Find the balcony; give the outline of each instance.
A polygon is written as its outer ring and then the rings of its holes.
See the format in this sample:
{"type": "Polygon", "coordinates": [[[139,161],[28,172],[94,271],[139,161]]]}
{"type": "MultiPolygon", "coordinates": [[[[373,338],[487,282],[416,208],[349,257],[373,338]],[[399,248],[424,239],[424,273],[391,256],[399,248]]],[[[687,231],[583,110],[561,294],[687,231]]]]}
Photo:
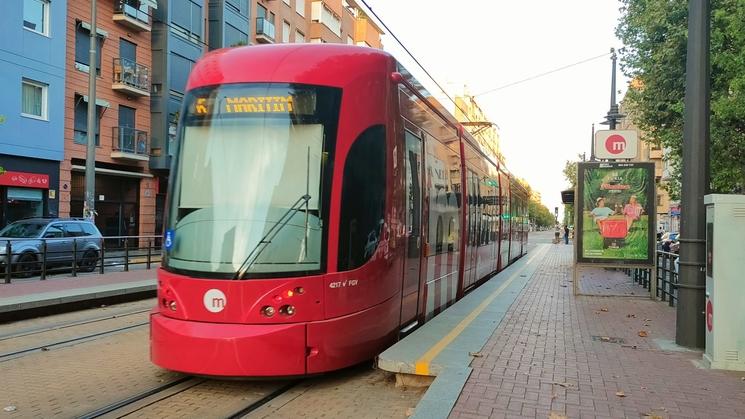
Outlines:
{"type": "Polygon", "coordinates": [[[259,43],[275,43],[275,28],[274,23],[268,20],[264,17],[257,17],[256,22],[256,41],[259,43]]]}
{"type": "Polygon", "coordinates": [[[124,58],[114,58],[113,63],[113,80],[112,89],[115,91],[137,97],[145,97],[150,96],[149,91],[149,68],[143,65],[139,64],[132,60],[124,58]]]}
{"type": "Polygon", "coordinates": [[[114,0],[114,9],[113,20],[118,23],[132,30],[140,32],[144,31],[151,32],[150,9],[149,2],[137,0],[114,0]]]}
{"type": "Polygon", "coordinates": [[[149,151],[148,136],[147,132],[128,127],[113,127],[113,140],[111,157],[115,159],[120,159],[138,161],[149,161],[149,151]]]}

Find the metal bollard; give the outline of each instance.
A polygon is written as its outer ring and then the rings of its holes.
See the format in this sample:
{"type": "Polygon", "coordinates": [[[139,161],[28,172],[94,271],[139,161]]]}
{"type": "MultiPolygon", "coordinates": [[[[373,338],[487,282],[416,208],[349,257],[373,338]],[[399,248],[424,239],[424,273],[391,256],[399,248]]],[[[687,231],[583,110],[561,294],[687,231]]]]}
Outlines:
{"type": "Polygon", "coordinates": [[[42,280],[46,280],[47,270],[47,253],[48,249],[47,240],[43,240],[42,245],[42,258],[41,271],[41,275],[40,279],[42,280]]]}
{"type": "Polygon", "coordinates": [[[146,269],[151,269],[151,254],[152,244],[152,240],[148,239],[147,254],[147,262],[146,269]]]}
{"type": "Polygon", "coordinates": [[[11,283],[11,258],[12,254],[11,247],[11,243],[9,239],[6,244],[6,254],[5,277],[5,283],[7,284],[11,283]]]}
{"type": "Polygon", "coordinates": [[[129,271],[129,253],[128,242],[128,238],[125,237],[124,241],[125,253],[125,259],[124,272],[129,271]]]}
{"type": "Polygon", "coordinates": [[[77,243],[76,239],[73,239],[73,249],[72,270],[72,276],[75,277],[77,276],[77,243]]]}
{"type": "Polygon", "coordinates": [[[101,264],[100,269],[100,274],[104,274],[105,271],[104,267],[105,263],[105,240],[101,239],[100,256],[100,260],[101,264]]]}

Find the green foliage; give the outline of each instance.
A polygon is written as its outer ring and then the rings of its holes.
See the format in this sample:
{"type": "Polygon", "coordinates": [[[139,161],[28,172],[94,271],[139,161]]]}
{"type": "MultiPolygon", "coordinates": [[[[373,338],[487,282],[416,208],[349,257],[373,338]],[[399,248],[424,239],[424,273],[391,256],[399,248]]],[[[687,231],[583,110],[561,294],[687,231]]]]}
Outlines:
{"type": "Polygon", "coordinates": [[[562,171],[566,180],[570,184],[572,188],[576,187],[577,179],[577,161],[569,161],[568,159],[565,163],[565,167],[562,171]]]}
{"type": "Polygon", "coordinates": [[[529,200],[529,217],[532,222],[539,227],[549,227],[554,225],[555,221],[555,217],[547,207],[534,199],[529,200]]]}
{"type": "MultiPolygon", "coordinates": [[[[629,90],[624,100],[635,117],[634,123],[643,131],[649,133],[652,141],[666,149],[672,173],[667,186],[672,198],[679,200],[684,112],[686,53],[687,49],[687,5],[685,1],[653,0],[622,0],[621,17],[616,33],[626,46],[621,49],[621,68],[627,76],[633,79],[636,86],[629,90]]],[[[711,0],[711,133],[710,142],[711,186],[713,191],[722,193],[745,192],[745,3],[741,0],[711,0]]]]}

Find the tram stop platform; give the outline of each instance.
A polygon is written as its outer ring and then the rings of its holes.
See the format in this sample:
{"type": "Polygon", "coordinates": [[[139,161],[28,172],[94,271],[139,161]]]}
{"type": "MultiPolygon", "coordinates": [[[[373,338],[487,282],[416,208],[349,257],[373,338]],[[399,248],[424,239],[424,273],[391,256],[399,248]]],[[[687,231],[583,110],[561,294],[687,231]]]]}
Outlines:
{"type": "Polygon", "coordinates": [[[76,277],[60,275],[41,280],[37,278],[18,279],[14,277],[11,283],[0,283],[0,322],[32,317],[39,315],[74,310],[98,304],[107,304],[150,297],[154,297],[156,292],[156,269],[138,269],[125,272],[108,272],[102,275],[97,273],[83,274],[76,277]]]}
{"type": "Polygon", "coordinates": [[[571,418],[600,417],[604,418],[745,417],[745,372],[704,369],[701,351],[682,348],[674,344],[676,309],[667,303],[651,299],[648,291],[621,272],[602,268],[579,276],[581,295],[573,294],[572,245],[550,244],[549,237],[545,243],[533,246],[527,255],[491,279],[379,356],[378,367],[397,374],[397,382],[403,385],[431,384],[413,413],[412,418],[571,418]]]}

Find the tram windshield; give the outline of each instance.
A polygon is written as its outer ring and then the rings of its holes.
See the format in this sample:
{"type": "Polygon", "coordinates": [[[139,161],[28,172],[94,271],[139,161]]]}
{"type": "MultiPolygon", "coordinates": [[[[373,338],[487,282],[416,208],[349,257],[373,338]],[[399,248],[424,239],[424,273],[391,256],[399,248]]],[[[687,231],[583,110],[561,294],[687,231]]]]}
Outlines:
{"type": "Polygon", "coordinates": [[[164,267],[170,271],[215,278],[258,278],[319,273],[325,268],[325,245],[332,158],[341,94],[340,89],[292,84],[231,84],[192,90],[185,98],[168,198],[169,211],[166,230],[164,267]]]}

